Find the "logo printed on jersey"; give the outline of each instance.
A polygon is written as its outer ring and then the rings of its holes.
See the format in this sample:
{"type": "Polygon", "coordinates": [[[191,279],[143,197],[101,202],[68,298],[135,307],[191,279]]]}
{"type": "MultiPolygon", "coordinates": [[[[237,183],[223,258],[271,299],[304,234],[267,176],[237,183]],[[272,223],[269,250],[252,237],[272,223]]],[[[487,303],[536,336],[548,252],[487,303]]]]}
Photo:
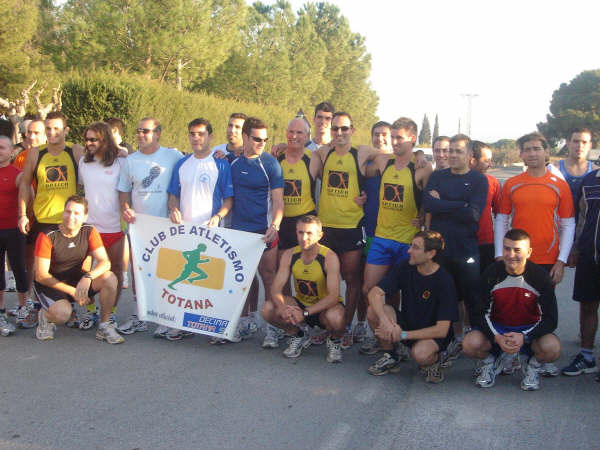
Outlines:
{"type": "Polygon", "coordinates": [[[47,182],[53,183],[62,182],[67,182],[67,165],[58,165],[56,166],[47,166],[45,169],[45,173],[47,182]]]}
{"type": "Polygon", "coordinates": [[[161,167],[159,166],[153,166],[150,170],[148,176],[143,179],[141,185],[145,188],[149,188],[152,184],[155,179],[161,174],[161,167]]]}
{"type": "Polygon", "coordinates": [[[339,197],[347,197],[348,195],[349,173],[344,171],[329,171],[327,179],[328,194],[339,197]]]}
{"type": "Polygon", "coordinates": [[[75,248],[76,246],[74,242],[70,242],[68,246],[68,248],[75,248]]]}
{"type": "Polygon", "coordinates": [[[202,173],[201,175],[200,173],[199,179],[198,179],[200,183],[209,184],[210,184],[211,178],[210,180],[210,175],[206,173],[202,173]]]}
{"type": "Polygon", "coordinates": [[[297,279],[298,289],[300,294],[305,295],[303,296],[317,297],[318,293],[317,286],[316,282],[308,280],[297,279]]]}
{"type": "Polygon", "coordinates": [[[384,189],[382,203],[382,207],[389,209],[392,209],[400,211],[403,210],[404,186],[400,184],[384,183],[384,189]]]}
{"type": "Polygon", "coordinates": [[[298,180],[284,179],[284,198],[285,204],[301,204],[302,184],[302,180],[298,180]]]}
{"type": "Polygon", "coordinates": [[[431,294],[432,293],[428,290],[426,290],[422,293],[422,297],[424,300],[428,300],[430,298],[431,294]]]}

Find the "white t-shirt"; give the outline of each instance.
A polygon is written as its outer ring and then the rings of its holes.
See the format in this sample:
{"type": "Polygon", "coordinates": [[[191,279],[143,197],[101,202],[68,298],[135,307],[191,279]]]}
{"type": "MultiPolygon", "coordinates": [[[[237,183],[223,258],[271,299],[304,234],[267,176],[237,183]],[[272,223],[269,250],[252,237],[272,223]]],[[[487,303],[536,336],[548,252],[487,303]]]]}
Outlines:
{"type": "Polygon", "coordinates": [[[183,156],[177,149],[161,147],[153,154],[145,154],[140,151],[136,151],[128,156],[122,168],[118,188],[122,192],[131,192],[133,210],[137,212],[160,217],[168,217],[168,210],[167,203],[168,197],[167,190],[174,165],[183,156]]]}
{"type": "Polygon", "coordinates": [[[88,218],[87,223],[94,225],[100,233],[116,233],[121,231],[119,199],[117,187],[118,185],[121,168],[125,163],[125,158],[116,158],[112,165],[107,167],[96,161],[86,163],[82,156],[79,162],[79,183],[83,185],[85,190],[85,196],[88,202],[88,218]]]}
{"type": "Polygon", "coordinates": [[[214,158],[211,156],[201,159],[191,156],[185,160],[179,169],[179,180],[181,185],[180,208],[183,220],[195,223],[205,223],[212,217],[213,201],[213,196],[219,173],[214,158]]]}

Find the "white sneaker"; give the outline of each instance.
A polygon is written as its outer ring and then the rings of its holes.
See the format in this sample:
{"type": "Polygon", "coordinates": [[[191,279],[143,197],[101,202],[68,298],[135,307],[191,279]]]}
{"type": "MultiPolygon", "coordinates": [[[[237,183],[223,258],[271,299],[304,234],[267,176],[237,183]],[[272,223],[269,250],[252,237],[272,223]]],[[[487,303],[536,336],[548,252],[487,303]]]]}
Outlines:
{"type": "Polygon", "coordinates": [[[295,358],[299,357],[303,349],[308,348],[311,344],[310,338],[306,332],[302,337],[297,336],[293,336],[290,340],[288,347],[283,351],[283,355],[289,358],[295,358]]]}
{"type": "Polygon", "coordinates": [[[159,325],[155,330],[153,333],[153,337],[156,338],[166,338],[167,335],[170,330],[170,328],[166,326],[162,325],[159,325]]]}
{"type": "Polygon", "coordinates": [[[137,332],[143,332],[147,331],[147,324],[143,321],[139,320],[137,315],[133,314],[128,321],[127,321],[116,329],[122,334],[128,335],[137,332]]]}
{"type": "Polygon", "coordinates": [[[338,339],[338,342],[335,342],[329,338],[328,338],[326,343],[328,352],[326,358],[327,362],[332,363],[338,363],[342,362],[342,348],[341,343],[338,339]]]}
{"type": "Polygon", "coordinates": [[[267,324],[266,330],[266,334],[263,340],[262,348],[278,348],[279,344],[278,333],[277,328],[269,324],[267,324]]]}
{"type": "Polygon", "coordinates": [[[356,343],[362,343],[365,339],[367,337],[368,333],[367,329],[364,323],[357,322],[352,332],[353,338],[353,342],[356,343]]]}
{"type": "Polygon", "coordinates": [[[5,291],[10,292],[16,292],[16,281],[14,276],[13,271],[8,271],[8,273],[6,279],[6,286],[5,291]]]}
{"type": "Polygon", "coordinates": [[[494,386],[495,382],[496,375],[502,370],[502,366],[501,362],[496,359],[492,356],[488,356],[483,362],[480,369],[480,373],[475,382],[478,387],[485,388],[490,388],[494,386]]]}
{"type": "Polygon", "coordinates": [[[103,322],[99,324],[98,329],[96,335],[96,339],[101,341],[105,341],[110,344],[119,344],[124,342],[124,338],[119,334],[117,332],[114,326],[109,322],[103,322]]]}
{"type": "Polygon", "coordinates": [[[41,341],[50,340],[54,339],[54,335],[56,328],[55,324],[47,320],[46,313],[44,309],[40,309],[38,312],[38,323],[36,331],[36,338],[41,341]]]}
{"type": "Polygon", "coordinates": [[[527,391],[532,391],[540,389],[540,376],[539,372],[541,367],[535,367],[531,364],[527,363],[524,369],[524,376],[521,382],[521,389],[527,391]]]}
{"type": "Polygon", "coordinates": [[[8,322],[6,317],[5,314],[0,314],[0,335],[4,336],[8,336],[13,333],[15,332],[16,328],[14,325],[8,322]]]}

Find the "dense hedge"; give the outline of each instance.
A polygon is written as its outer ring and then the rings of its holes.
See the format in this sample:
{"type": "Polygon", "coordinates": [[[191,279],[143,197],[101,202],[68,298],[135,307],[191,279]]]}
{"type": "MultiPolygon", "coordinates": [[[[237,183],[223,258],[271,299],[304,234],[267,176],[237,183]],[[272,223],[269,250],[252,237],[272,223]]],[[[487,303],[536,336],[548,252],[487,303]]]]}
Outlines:
{"type": "MultiPolygon", "coordinates": [[[[262,118],[269,126],[270,142],[284,142],[286,124],[297,112],[274,106],[247,103],[196,93],[181,91],[167,85],[131,76],[120,76],[104,73],[92,77],[74,76],[63,83],[63,111],[68,117],[71,130],[70,135],[71,140],[79,142],[86,125],[94,121],[101,120],[111,117],[121,117],[126,123],[125,140],[135,146],[135,138],[134,131],[140,118],[147,116],[153,116],[160,120],[163,127],[161,143],[166,146],[174,147],[188,152],[187,123],[197,117],[204,117],[210,121],[214,129],[213,145],[225,142],[226,123],[230,114],[234,112],[241,112],[262,118]]],[[[358,129],[354,139],[355,144],[368,142],[369,129],[358,129]]],[[[312,116],[312,111],[306,113],[312,116]]]]}

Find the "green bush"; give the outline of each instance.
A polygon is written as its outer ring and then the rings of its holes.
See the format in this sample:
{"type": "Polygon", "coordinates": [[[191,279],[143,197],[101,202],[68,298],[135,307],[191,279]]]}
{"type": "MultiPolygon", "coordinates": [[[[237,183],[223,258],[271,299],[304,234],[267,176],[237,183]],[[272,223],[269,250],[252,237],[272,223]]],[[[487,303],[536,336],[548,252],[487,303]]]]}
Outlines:
{"type": "MultiPolygon", "coordinates": [[[[163,130],[161,138],[162,145],[177,148],[185,152],[189,150],[187,135],[187,124],[194,118],[203,117],[209,120],[213,126],[214,134],[213,145],[226,142],[226,125],[231,112],[243,112],[250,116],[260,117],[269,127],[270,143],[285,142],[285,129],[288,123],[295,115],[297,110],[291,110],[277,106],[255,104],[220,98],[204,94],[179,91],[174,87],[130,75],[116,75],[108,73],[99,73],[92,77],[75,75],[63,83],[63,111],[68,117],[71,130],[70,139],[76,142],[81,142],[84,129],[89,123],[111,117],[120,117],[126,124],[125,140],[136,147],[135,130],[140,118],[148,116],[156,117],[161,123],[163,130]]],[[[357,144],[370,144],[369,131],[370,123],[358,128],[353,140],[357,144]]]]}

